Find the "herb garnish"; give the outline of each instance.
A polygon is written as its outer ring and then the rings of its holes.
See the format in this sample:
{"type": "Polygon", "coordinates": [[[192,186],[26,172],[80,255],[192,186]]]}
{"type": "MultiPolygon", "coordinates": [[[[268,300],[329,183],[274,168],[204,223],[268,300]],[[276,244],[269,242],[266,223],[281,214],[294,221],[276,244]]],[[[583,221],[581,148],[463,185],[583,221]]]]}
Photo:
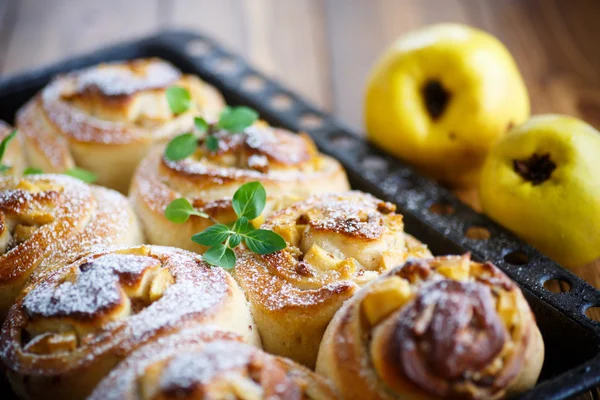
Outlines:
{"type": "Polygon", "coordinates": [[[79,179],[87,183],[94,183],[98,178],[97,174],[91,171],[86,170],[78,167],[74,167],[62,173],[63,174],[79,179]]]}
{"type": "MultiPolygon", "coordinates": [[[[203,231],[192,236],[192,241],[210,248],[203,255],[203,260],[212,265],[230,269],[235,266],[236,256],[232,249],[236,247],[243,242],[250,251],[259,254],[269,254],[283,249],[287,246],[283,238],[276,233],[270,230],[254,228],[250,221],[261,215],[266,203],[266,192],[261,182],[251,182],[243,185],[236,191],[232,199],[232,205],[238,219],[232,223],[226,224],[219,223],[213,220],[215,224],[203,231]]],[[[184,198],[178,198],[169,204],[165,210],[165,216],[171,221],[177,223],[185,223],[191,215],[197,215],[204,218],[211,218],[206,214],[197,210],[184,198]]]]}
{"type": "Polygon", "coordinates": [[[0,173],[3,173],[11,169],[12,167],[8,165],[3,164],[2,161],[7,148],[11,140],[13,140],[17,133],[17,130],[14,130],[8,134],[0,143],[0,173]]]}
{"type": "MultiPolygon", "coordinates": [[[[250,108],[243,106],[238,107],[225,107],[221,113],[219,119],[216,123],[209,124],[207,121],[200,117],[194,118],[195,132],[188,132],[174,137],[167,145],[165,152],[165,157],[171,161],[176,161],[184,159],[195,152],[199,144],[201,137],[197,134],[201,134],[207,149],[212,152],[216,152],[219,148],[218,138],[214,135],[218,130],[223,130],[232,133],[240,133],[253,124],[258,118],[258,113],[250,108]]],[[[167,90],[167,100],[173,113],[178,114],[187,111],[191,104],[191,97],[189,93],[186,89],[179,87],[172,87],[167,90]]]]}
{"type": "MultiPolygon", "coordinates": [[[[97,179],[97,174],[78,167],[74,167],[64,172],[63,174],[71,176],[81,180],[87,183],[94,183],[97,179]]],[[[17,134],[17,130],[13,130],[10,134],[5,137],[0,143],[0,173],[3,173],[11,169],[12,167],[1,163],[7,148],[10,141],[14,139],[17,134]]],[[[23,175],[43,174],[43,170],[38,168],[28,167],[23,171],[23,175]]]]}

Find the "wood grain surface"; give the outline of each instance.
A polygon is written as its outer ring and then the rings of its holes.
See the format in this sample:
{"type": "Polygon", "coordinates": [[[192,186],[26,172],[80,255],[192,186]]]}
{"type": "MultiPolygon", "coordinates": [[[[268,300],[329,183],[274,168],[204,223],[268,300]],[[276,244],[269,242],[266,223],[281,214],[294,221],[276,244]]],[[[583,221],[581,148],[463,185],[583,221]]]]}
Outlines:
{"type": "MultiPolygon", "coordinates": [[[[211,0],[0,0],[0,77],[41,66],[112,43],[145,35],[167,28],[185,28],[201,31],[212,36],[259,68],[355,128],[362,129],[362,95],[366,76],[375,59],[398,35],[426,24],[449,21],[466,23],[489,31],[501,39],[514,56],[529,89],[533,113],[563,113],[579,117],[600,129],[600,1],[596,0],[211,0]]],[[[461,197],[473,204],[478,204],[472,193],[461,193],[461,197]]],[[[600,275],[589,278],[600,287],[600,275]]],[[[588,392],[585,398],[599,398],[588,392]]]]}

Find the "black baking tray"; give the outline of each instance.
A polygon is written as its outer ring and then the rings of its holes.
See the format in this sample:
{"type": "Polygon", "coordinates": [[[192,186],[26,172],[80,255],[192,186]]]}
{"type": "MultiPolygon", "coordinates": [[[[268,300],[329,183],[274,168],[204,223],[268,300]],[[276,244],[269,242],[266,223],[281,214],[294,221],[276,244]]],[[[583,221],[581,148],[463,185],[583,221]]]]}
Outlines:
{"type": "MultiPolygon", "coordinates": [[[[154,36],[113,46],[51,66],[0,81],[0,118],[12,123],[17,110],[57,74],[106,61],[121,60],[139,57],[158,57],[168,60],[185,72],[196,74],[217,87],[231,104],[244,104],[256,109],[267,122],[292,130],[308,132],[322,151],[338,159],[347,170],[352,186],[397,204],[404,217],[406,230],[428,245],[434,254],[459,254],[470,252],[475,260],[490,260],[517,282],[524,292],[536,316],[546,347],[546,356],[540,380],[536,387],[518,398],[525,399],[564,399],[600,385],[600,323],[589,319],[585,312],[589,307],[600,306],[600,292],[576,276],[564,269],[487,218],[464,205],[450,192],[415,172],[412,168],[372,146],[330,115],[316,108],[277,82],[252,68],[243,59],[223,48],[220,44],[201,34],[182,31],[167,31],[154,36]],[[544,288],[544,282],[551,279],[567,282],[571,288],[570,292],[554,293],[544,288]],[[472,226],[485,227],[492,235],[488,240],[471,239],[464,234],[472,226]]],[[[0,388],[0,398],[10,397],[9,390],[0,388]]]]}

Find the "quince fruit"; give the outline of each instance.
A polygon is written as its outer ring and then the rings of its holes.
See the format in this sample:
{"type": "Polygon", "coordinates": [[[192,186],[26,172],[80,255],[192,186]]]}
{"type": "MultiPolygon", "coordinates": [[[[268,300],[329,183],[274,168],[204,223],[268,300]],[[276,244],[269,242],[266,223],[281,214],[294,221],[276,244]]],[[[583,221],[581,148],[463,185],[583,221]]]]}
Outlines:
{"type": "Polygon", "coordinates": [[[483,210],[489,216],[564,266],[570,268],[577,268],[600,258],[600,177],[600,132],[584,122],[572,117],[557,115],[544,115],[531,118],[528,122],[516,128],[500,141],[490,153],[482,169],[480,191],[483,210]]]}
{"type": "Polygon", "coordinates": [[[521,75],[511,55],[501,42],[488,33],[460,24],[439,24],[415,31],[399,38],[378,61],[368,79],[365,102],[365,122],[369,139],[383,149],[413,164],[425,173],[450,186],[464,188],[477,186],[480,169],[489,150],[512,126],[523,123],[530,115],[529,97],[521,75]]]}

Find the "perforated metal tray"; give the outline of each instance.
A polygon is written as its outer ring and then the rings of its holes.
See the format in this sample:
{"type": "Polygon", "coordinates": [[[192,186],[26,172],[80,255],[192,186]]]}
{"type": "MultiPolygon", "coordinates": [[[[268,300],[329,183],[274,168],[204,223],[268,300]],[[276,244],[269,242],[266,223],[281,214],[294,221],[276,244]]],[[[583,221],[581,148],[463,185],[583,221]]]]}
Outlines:
{"type": "MultiPolygon", "coordinates": [[[[600,292],[521,241],[498,225],[464,205],[448,191],[416,173],[410,167],[378,150],[329,115],[317,109],[283,86],[250,67],[245,61],[205,36],[189,32],[169,31],[148,38],[114,46],[49,67],[0,81],[0,119],[13,122],[15,112],[56,74],[106,61],[156,56],[168,60],[186,72],[197,74],[221,90],[229,103],[247,105],[259,111],[262,117],[271,123],[291,130],[308,132],[322,151],[338,159],[348,171],[352,186],[397,204],[405,219],[406,230],[427,244],[434,254],[459,254],[470,252],[475,260],[488,260],[496,264],[521,286],[535,314],[546,345],[546,357],[539,383],[534,389],[522,395],[520,399],[563,399],[600,385],[600,324],[588,318],[585,313],[586,308],[600,305],[600,292]],[[565,281],[572,287],[568,293],[554,293],[544,288],[543,283],[551,278],[565,281]],[[486,227],[492,235],[488,240],[476,240],[465,237],[465,230],[473,226],[486,227]]],[[[9,396],[7,388],[0,387],[0,399],[9,396]]]]}

